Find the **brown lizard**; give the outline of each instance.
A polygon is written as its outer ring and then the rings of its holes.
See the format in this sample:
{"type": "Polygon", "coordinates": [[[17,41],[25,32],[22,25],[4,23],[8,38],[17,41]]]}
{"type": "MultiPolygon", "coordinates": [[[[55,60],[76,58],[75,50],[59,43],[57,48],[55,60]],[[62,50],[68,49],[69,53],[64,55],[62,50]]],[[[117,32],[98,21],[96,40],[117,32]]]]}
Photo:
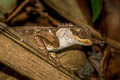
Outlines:
{"type": "MultiPolygon", "coordinates": [[[[49,54],[55,57],[56,57],[55,54],[52,54],[55,53],[65,48],[76,45],[83,45],[87,46],[92,45],[91,34],[88,28],[84,26],[77,26],[70,24],[64,24],[57,27],[58,28],[50,27],[40,27],[40,29],[36,29],[35,34],[34,32],[35,36],[35,39],[37,42],[38,45],[40,43],[39,47],[42,44],[39,42],[45,43],[44,44],[44,50],[47,50],[49,54]],[[51,52],[53,53],[51,54],[50,54],[51,52]]],[[[39,48],[43,48],[43,47],[42,45],[42,47],[39,48]]]]}
{"type": "Polygon", "coordinates": [[[46,52],[47,53],[52,53],[50,52],[54,53],[59,52],[61,50],[74,45],[83,45],[87,46],[92,45],[91,34],[90,30],[85,26],[78,26],[70,24],[63,24],[57,27],[32,27],[32,30],[31,28],[27,28],[29,32],[30,31],[34,33],[31,34],[34,34],[35,38],[35,42],[36,41],[38,45],[41,50],[46,52]]]}
{"type": "Polygon", "coordinates": [[[84,46],[92,45],[91,34],[88,28],[84,26],[77,26],[70,24],[64,24],[66,25],[61,25],[57,27],[59,28],[49,27],[40,27],[40,30],[39,28],[36,32],[35,30],[35,35],[40,37],[42,38],[45,45],[48,51],[52,51],[56,52],[67,47],[75,45],[86,45],[84,46]]]}

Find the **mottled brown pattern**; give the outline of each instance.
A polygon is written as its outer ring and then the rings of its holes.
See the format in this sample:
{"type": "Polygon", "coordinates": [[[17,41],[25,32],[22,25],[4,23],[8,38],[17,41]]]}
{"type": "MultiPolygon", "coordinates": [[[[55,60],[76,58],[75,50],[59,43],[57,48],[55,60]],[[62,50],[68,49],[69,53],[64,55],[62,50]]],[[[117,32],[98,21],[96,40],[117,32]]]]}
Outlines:
{"type": "Polygon", "coordinates": [[[81,38],[82,39],[90,39],[91,38],[91,34],[88,28],[84,26],[74,26],[76,27],[69,29],[72,31],[73,35],[75,35],[81,38]]]}
{"type": "MultiPolygon", "coordinates": [[[[64,47],[66,47],[70,46],[71,44],[71,46],[77,43],[78,44],[80,43],[81,45],[85,45],[93,43],[91,41],[91,34],[89,29],[85,26],[78,26],[70,24],[62,24],[57,27],[43,27],[39,26],[41,27],[36,27],[26,28],[26,31],[21,30],[24,32],[26,33],[24,34],[29,34],[41,37],[44,43],[47,48],[47,49],[52,50],[56,50],[58,48],[62,49],[64,45],[64,47]],[[60,33],[60,35],[64,32],[66,32],[65,30],[67,30],[64,28],[67,28],[68,32],[65,34],[69,35],[70,38],[68,39],[68,36],[63,37],[66,39],[67,39],[67,42],[64,42],[64,40],[56,35],[56,31],[59,36],[60,33]],[[69,41],[69,44],[67,44],[68,40],[69,41]],[[70,33],[68,33],[69,31],[70,29],[70,33]],[[62,41],[62,42],[60,41],[61,39],[62,41]],[[59,45],[61,44],[62,46],[59,45]],[[60,30],[61,28],[62,30],[60,30]],[[58,31],[59,29],[60,31],[58,31]],[[63,31],[62,33],[61,31],[62,31],[63,31]],[[70,34],[71,33],[73,34],[70,34]]],[[[37,41],[39,41],[38,39],[37,41]]]]}

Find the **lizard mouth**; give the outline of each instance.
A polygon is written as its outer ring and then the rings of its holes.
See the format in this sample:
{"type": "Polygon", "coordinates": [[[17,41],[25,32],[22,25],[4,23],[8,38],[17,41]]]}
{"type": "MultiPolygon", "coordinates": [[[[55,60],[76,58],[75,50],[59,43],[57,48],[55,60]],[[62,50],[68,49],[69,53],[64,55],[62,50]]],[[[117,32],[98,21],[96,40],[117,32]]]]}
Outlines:
{"type": "Polygon", "coordinates": [[[76,40],[80,41],[80,44],[83,45],[88,45],[89,46],[93,44],[93,42],[89,39],[80,39],[79,37],[75,36],[73,36],[77,39],[76,40]]]}
{"type": "Polygon", "coordinates": [[[88,45],[89,46],[93,44],[93,42],[89,39],[80,39],[79,41],[84,45],[88,45]]]}

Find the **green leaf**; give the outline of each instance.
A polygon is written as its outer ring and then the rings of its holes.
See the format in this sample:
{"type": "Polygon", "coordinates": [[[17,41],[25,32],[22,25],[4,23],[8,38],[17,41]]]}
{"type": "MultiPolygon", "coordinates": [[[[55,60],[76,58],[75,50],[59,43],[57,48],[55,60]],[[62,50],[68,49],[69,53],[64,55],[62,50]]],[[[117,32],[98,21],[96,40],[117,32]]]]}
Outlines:
{"type": "Polygon", "coordinates": [[[0,11],[4,13],[8,13],[12,11],[16,6],[16,0],[0,0],[0,11]]]}
{"type": "Polygon", "coordinates": [[[102,0],[91,0],[92,12],[93,13],[92,22],[95,22],[99,17],[102,10],[102,0]]]}
{"type": "Polygon", "coordinates": [[[4,15],[13,11],[16,6],[16,4],[17,0],[0,0],[0,20],[4,18],[4,15]]]}

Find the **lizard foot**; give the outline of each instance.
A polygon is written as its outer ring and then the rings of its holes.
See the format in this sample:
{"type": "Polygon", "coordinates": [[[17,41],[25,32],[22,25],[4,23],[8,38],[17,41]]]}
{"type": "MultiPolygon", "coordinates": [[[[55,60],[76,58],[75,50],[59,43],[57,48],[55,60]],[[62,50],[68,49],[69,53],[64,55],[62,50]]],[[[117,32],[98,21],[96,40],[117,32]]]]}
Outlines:
{"type": "Polygon", "coordinates": [[[60,61],[57,55],[55,54],[57,53],[49,52],[48,54],[48,58],[53,62],[59,67],[61,66],[60,61]]]}

